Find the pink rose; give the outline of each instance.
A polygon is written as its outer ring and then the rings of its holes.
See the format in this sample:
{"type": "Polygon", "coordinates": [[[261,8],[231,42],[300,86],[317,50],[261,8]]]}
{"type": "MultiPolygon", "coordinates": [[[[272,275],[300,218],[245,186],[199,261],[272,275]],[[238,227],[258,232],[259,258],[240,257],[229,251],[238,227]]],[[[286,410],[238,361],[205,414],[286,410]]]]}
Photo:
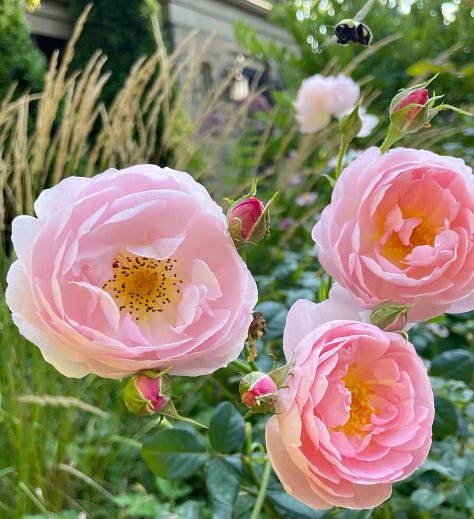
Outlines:
{"type": "Polygon", "coordinates": [[[422,321],[445,312],[463,312],[474,308],[474,178],[469,167],[460,159],[437,155],[429,151],[398,148],[383,154],[376,148],[369,148],[343,171],[336,184],[330,205],[325,208],[312,234],[317,246],[319,260],[324,269],[341,285],[350,291],[359,305],[372,309],[382,303],[390,301],[402,305],[414,305],[408,312],[408,321],[422,321]]]}
{"type": "Polygon", "coordinates": [[[359,86],[350,78],[341,73],[337,76],[329,76],[325,77],[317,74],[304,80],[297,94],[297,98],[293,104],[296,111],[296,118],[300,125],[300,131],[303,133],[314,133],[325,127],[329,124],[331,116],[339,118],[348,113],[354,108],[359,98],[360,91],[359,86]]]}
{"type": "Polygon", "coordinates": [[[319,305],[300,299],[291,308],[288,314],[283,342],[286,359],[294,359],[295,363],[286,383],[280,390],[276,405],[276,414],[267,422],[266,435],[267,450],[274,469],[288,494],[314,508],[325,509],[335,506],[357,509],[373,508],[390,497],[392,484],[405,478],[415,471],[425,460],[431,444],[431,431],[434,415],[433,395],[426,369],[411,343],[407,342],[400,334],[382,331],[373,324],[344,319],[353,315],[351,309],[328,300],[319,305]],[[332,315],[342,319],[326,321],[332,315]]]}
{"type": "Polygon", "coordinates": [[[163,369],[172,366],[170,373],[192,376],[210,373],[235,359],[243,348],[257,298],[256,284],[236,250],[226,228],[226,219],[220,207],[214,203],[203,186],[186,173],[150,165],[139,165],[123,170],[111,169],[92,178],[70,177],[42,193],[34,205],[37,217],[19,216],[13,222],[13,242],[18,258],[9,271],[6,298],[20,332],[40,348],[45,359],[66,376],[81,377],[89,373],[111,378],[120,378],[144,369],[163,369]]]}

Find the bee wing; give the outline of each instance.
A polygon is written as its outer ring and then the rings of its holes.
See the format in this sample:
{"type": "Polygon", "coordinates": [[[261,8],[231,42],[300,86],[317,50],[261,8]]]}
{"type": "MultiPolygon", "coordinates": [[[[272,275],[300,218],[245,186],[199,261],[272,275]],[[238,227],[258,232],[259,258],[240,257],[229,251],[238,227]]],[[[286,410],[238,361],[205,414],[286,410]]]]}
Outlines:
{"type": "Polygon", "coordinates": [[[326,39],[322,45],[323,49],[324,48],[328,46],[336,43],[337,41],[337,39],[335,35],[333,35],[328,38],[326,38],[326,39]]]}
{"type": "Polygon", "coordinates": [[[370,11],[375,0],[368,0],[365,4],[353,18],[354,20],[358,21],[362,21],[365,17],[370,11]]]}

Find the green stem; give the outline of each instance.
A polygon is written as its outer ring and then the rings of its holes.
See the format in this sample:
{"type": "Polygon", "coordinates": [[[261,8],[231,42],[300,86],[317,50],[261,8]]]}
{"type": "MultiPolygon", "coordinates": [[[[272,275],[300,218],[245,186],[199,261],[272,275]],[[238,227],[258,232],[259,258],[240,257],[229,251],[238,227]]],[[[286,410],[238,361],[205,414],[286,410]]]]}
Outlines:
{"type": "Polygon", "coordinates": [[[271,471],[271,465],[268,459],[263,469],[262,476],[261,485],[260,483],[260,488],[250,519],[258,519],[261,510],[265,499],[270,477],[271,471]]]}
{"type": "Polygon", "coordinates": [[[388,151],[393,144],[399,140],[404,136],[404,132],[398,129],[392,124],[390,124],[389,128],[386,135],[385,139],[380,147],[381,152],[384,153],[388,151]]]}
{"type": "Polygon", "coordinates": [[[233,367],[234,369],[240,373],[250,373],[253,371],[259,371],[259,369],[255,362],[251,361],[253,362],[248,363],[242,360],[238,359],[233,361],[229,364],[229,367],[233,367]]]}
{"type": "Polygon", "coordinates": [[[335,175],[335,179],[337,180],[341,173],[342,172],[343,160],[348,147],[349,143],[346,139],[342,138],[341,143],[338,155],[337,160],[335,175]]]}

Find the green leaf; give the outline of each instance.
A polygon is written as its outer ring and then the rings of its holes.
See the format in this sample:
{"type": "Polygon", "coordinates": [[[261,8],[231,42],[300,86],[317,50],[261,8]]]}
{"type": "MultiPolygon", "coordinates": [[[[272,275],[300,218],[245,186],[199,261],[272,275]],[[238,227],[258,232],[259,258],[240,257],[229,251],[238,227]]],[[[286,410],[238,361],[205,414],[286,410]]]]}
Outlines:
{"type": "Polygon", "coordinates": [[[240,485],[238,476],[233,467],[227,463],[225,459],[221,458],[215,458],[210,461],[207,472],[206,479],[206,485],[213,502],[213,519],[232,519],[234,504],[237,498],[240,485]]]}
{"type": "Polygon", "coordinates": [[[327,516],[327,511],[319,511],[313,509],[292,497],[284,491],[269,490],[266,495],[282,513],[284,517],[290,517],[293,519],[321,519],[327,516]]]}
{"type": "MultiPolygon", "coordinates": [[[[374,510],[360,510],[340,509],[336,514],[337,519],[369,519],[373,517],[373,512],[377,513],[378,509],[374,510]]],[[[379,514],[377,517],[380,518],[386,517],[382,511],[380,516],[379,514]]]]}
{"type": "Polygon", "coordinates": [[[460,508],[464,507],[471,511],[474,510],[474,476],[470,476],[470,477],[454,487],[453,491],[449,494],[449,502],[455,506],[460,508]]]}
{"type": "Polygon", "coordinates": [[[214,500],[212,507],[212,519],[232,519],[233,513],[233,506],[229,504],[220,502],[214,500]]]}
{"type": "Polygon", "coordinates": [[[166,496],[168,500],[174,501],[178,499],[182,498],[191,494],[193,490],[193,486],[185,484],[181,481],[172,481],[157,477],[156,478],[155,483],[157,488],[162,494],[166,496]]]}
{"type": "Polygon", "coordinates": [[[455,406],[448,400],[436,394],[434,398],[435,406],[435,417],[433,427],[433,436],[438,439],[441,439],[451,434],[455,434],[458,429],[458,415],[455,406]]]}
{"type": "Polygon", "coordinates": [[[462,68],[461,67],[460,73],[463,78],[474,75],[474,64],[470,64],[466,66],[462,68]]]}
{"type": "Polygon", "coordinates": [[[455,465],[455,464],[452,465],[446,462],[451,460],[442,459],[440,460],[433,460],[428,458],[419,470],[418,474],[431,470],[435,471],[444,476],[448,479],[454,481],[460,481],[462,478],[464,472],[463,467],[459,467],[459,464],[455,465]]]}
{"type": "Polygon", "coordinates": [[[474,354],[468,350],[460,349],[451,349],[443,352],[434,358],[432,362],[430,371],[431,375],[451,379],[461,380],[468,384],[472,382],[473,378],[474,364],[474,354]]]}
{"type": "Polygon", "coordinates": [[[207,517],[204,514],[204,503],[198,501],[192,500],[187,500],[186,502],[179,506],[175,509],[176,516],[180,519],[194,519],[203,517],[207,517]]]}
{"type": "Polygon", "coordinates": [[[193,474],[205,463],[208,458],[205,445],[201,439],[196,435],[186,430],[175,428],[161,429],[153,438],[152,442],[145,445],[140,452],[151,471],[158,476],[167,479],[177,479],[189,477],[193,474]]]}
{"type": "Polygon", "coordinates": [[[267,328],[267,332],[265,335],[265,339],[272,339],[279,338],[282,336],[288,310],[284,304],[274,301],[266,301],[256,306],[256,309],[263,314],[266,320],[267,328]]]}
{"type": "Polygon", "coordinates": [[[427,488],[419,488],[413,492],[410,498],[413,503],[422,510],[432,510],[445,501],[445,497],[444,493],[440,491],[440,489],[431,490],[427,488]]]}
{"type": "Polygon", "coordinates": [[[215,410],[212,416],[209,428],[209,440],[214,450],[221,453],[232,453],[240,450],[245,441],[245,423],[242,416],[230,402],[222,402],[215,410]]]}
{"type": "Polygon", "coordinates": [[[164,506],[159,502],[155,496],[139,494],[125,494],[120,496],[115,497],[114,500],[118,505],[127,507],[124,517],[136,516],[156,518],[158,510],[164,506]]]}
{"type": "Polygon", "coordinates": [[[224,458],[213,458],[209,463],[206,478],[206,485],[209,492],[213,499],[217,501],[231,505],[234,503],[237,497],[239,488],[239,478],[233,467],[226,462],[224,458]]]}

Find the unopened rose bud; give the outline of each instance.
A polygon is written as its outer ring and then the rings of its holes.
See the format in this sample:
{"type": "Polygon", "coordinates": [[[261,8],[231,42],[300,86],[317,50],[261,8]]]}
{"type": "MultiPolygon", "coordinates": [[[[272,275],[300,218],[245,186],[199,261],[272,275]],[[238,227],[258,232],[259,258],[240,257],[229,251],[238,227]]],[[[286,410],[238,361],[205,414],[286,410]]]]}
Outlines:
{"type": "Polygon", "coordinates": [[[265,206],[261,201],[254,197],[239,200],[232,205],[228,213],[228,222],[229,230],[234,241],[238,244],[249,242],[256,243],[264,238],[269,228],[269,217],[268,212],[265,212],[265,206]]]}
{"type": "Polygon", "coordinates": [[[265,206],[255,195],[258,188],[255,179],[252,184],[251,191],[236,201],[226,200],[231,204],[227,212],[227,223],[229,232],[236,246],[238,247],[247,243],[256,243],[263,239],[268,233],[270,224],[269,208],[279,194],[276,192],[265,206]]]}
{"type": "Polygon", "coordinates": [[[339,127],[344,139],[349,143],[353,140],[352,139],[358,135],[362,128],[362,120],[359,114],[360,101],[350,112],[342,117],[339,123],[339,127]]]}
{"type": "Polygon", "coordinates": [[[410,305],[400,305],[390,302],[386,302],[377,307],[370,315],[370,322],[385,331],[403,331],[407,323],[407,311],[414,306],[410,305]]]}
{"type": "Polygon", "coordinates": [[[450,110],[463,115],[473,115],[468,112],[444,103],[436,105],[434,104],[444,96],[434,96],[429,98],[427,87],[437,76],[433,76],[430,80],[399,92],[393,99],[390,106],[390,124],[384,141],[380,147],[381,151],[384,153],[396,142],[402,138],[407,134],[416,132],[424,127],[428,127],[432,119],[440,112],[444,110],[450,110]]]}
{"type": "Polygon", "coordinates": [[[267,374],[260,372],[253,372],[244,376],[240,383],[239,390],[241,397],[241,402],[255,413],[268,413],[273,411],[276,399],[278,395],[278,387],[272,378],[267,374]]]}
{"type": "Polygon", "coordinates": [[[156,370],[147,370],[136,373],[127,383],[124,393],[124,399],[126,407],[133,413],[141,415],[150,415],[161,412],[167,406],[170,401],[172,390],[172,384],[171,379],[168,375],[156,370]]]}
{"type": "Polygon", "coordinates": [[[390,116],[392,123],[396,125],[399,129],[406,133],[412,133],[417,131],[426,125],[430,119],[430,100],[427,88],[418,88],[414,90],[404,90],[395,96],[391,103],[390,112],[390,116]]]}

